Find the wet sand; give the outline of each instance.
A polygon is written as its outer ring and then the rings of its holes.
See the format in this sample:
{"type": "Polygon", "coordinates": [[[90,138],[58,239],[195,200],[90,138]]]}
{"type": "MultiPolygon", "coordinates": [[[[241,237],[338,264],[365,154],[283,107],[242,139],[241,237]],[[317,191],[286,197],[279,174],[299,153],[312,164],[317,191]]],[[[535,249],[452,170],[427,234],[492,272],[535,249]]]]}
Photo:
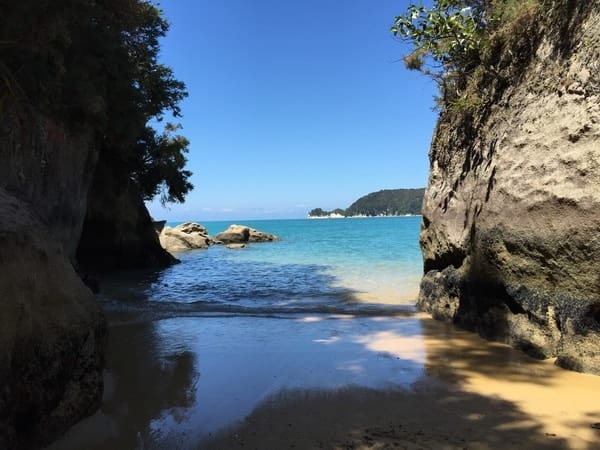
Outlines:
{"type": "Polygon", "coordinates": [[[145,321],[121,314],[112,316],[106,376],[107,387],[101,411],[80,423],[50,449],[125,449],[144,448],[217,449],[240,448],[273,449],[358,449],[362,448],[445,449],[600,449],[600,430],[593,427],[600,422],[600,377],[565,371],[546,361],[537,361],[504,345],[487,342],[474,335],[419,315],[410,313],[395,317],[309,316],[283,317],[180,317],[145,321]]]}

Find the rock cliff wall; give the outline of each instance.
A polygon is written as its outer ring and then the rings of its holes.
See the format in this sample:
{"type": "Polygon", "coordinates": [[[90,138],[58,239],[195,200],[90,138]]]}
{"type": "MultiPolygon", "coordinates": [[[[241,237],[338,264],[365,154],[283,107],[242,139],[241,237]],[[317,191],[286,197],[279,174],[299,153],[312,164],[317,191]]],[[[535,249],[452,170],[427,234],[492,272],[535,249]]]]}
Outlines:
{"type": "Polygon", "coordinates": [[[0,129],[0,445],[3,449],[34,448],[54,438],[98,406],[102,396],[102,369],[106,328],[104,319],[89,290],[83,284],[73,269],[72,261],[83,222],[90,177],[96,158],[90,133],[83,129],[76,132],[66,130],[60,125],[40,115],[32,114],[27,118],[4,117],[0,129]]]}
{"type": "Polygon", "coordinates": [[[29,204],[35,211],[48,230],[49,235],[62,247],[69,258],[74,258],[84,219],[82,212],[86,210],[88,193],[97,159],[97,152],[92,144],[92,130],[83,128],[76,131],[67,131],[62,124],[41,115],[31,114],[26,118],[10,118],[4,114],[0,138],[0,187],[29,204]]]}
{"type": "Polygon", "coordinates": [[[77,260],[84,270],[104,271],[109,270],[154,267],[165,267],[178,261],[161,246],[150,216],[137,189],[128,179],[122,180],[115,177],[109,166],[101,160],[96,169],[93,183],[91,189],[83,229],[77,250],[77,260]]]}
{"type": "Polygon", "coordinates": [[[521,17],[498,38],[493,76],[482,77],[474,90],[484,101],[469,110],[449,108],[440,116],[430,152],[430,177],[424,200],[421,239],[425,271],[419,298],[420,307],[440,319],[452,321],[487,337],[509,343],[539,358],[557,357],[557,364],[570,369],[600,374],[600,2],[557,1],[544,3],[536,13],[521,17]]]}

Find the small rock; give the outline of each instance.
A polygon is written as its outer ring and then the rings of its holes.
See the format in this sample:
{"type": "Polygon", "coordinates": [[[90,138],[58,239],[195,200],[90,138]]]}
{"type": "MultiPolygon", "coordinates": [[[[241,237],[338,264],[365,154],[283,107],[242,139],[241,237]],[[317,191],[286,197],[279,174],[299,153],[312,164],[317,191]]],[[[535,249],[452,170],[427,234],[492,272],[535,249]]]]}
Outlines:
{"type": "Polygon", "coordinates": [[[228,244],[227,243],[226,248],[235,250],[247,248],[247,246],[246,244],[242,244],[232,243],[233,244],[228,244]]]}

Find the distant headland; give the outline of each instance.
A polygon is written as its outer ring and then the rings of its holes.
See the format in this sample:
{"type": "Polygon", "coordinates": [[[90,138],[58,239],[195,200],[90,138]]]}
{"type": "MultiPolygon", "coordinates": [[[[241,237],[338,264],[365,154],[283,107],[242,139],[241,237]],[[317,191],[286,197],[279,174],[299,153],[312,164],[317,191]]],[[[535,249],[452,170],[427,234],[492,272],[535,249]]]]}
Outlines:
{"type": "Polygon", "coordinates": [[[326,211],[320,208],[312,209],[308,214],[308,218],[333,218],[356,217],[378,217],[393,216],[416,215],[420,215],[425,188],[419,188],[417,189],[388,189],[370,193],[356,200],[351,206],[346,209],[342,209],[338,208],[331,211],[326,211]]]}

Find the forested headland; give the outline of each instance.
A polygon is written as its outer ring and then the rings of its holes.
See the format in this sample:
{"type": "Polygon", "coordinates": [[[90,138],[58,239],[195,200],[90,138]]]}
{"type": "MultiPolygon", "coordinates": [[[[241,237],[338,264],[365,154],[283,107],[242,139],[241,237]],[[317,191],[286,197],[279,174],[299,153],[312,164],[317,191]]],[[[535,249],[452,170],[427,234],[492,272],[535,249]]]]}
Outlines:
{"type": "Polygon", "coordinates": [[[388,189],[370,193],[360,198],[353,203],[346,209],[337,209],[330,211],[326,211],[320,208],[315,208],[308,213],[309,218],[322,217],[327,217],[388,216],[415,215],[420,214],[425,188],[419,188],[417,189],[388,189]]]}

